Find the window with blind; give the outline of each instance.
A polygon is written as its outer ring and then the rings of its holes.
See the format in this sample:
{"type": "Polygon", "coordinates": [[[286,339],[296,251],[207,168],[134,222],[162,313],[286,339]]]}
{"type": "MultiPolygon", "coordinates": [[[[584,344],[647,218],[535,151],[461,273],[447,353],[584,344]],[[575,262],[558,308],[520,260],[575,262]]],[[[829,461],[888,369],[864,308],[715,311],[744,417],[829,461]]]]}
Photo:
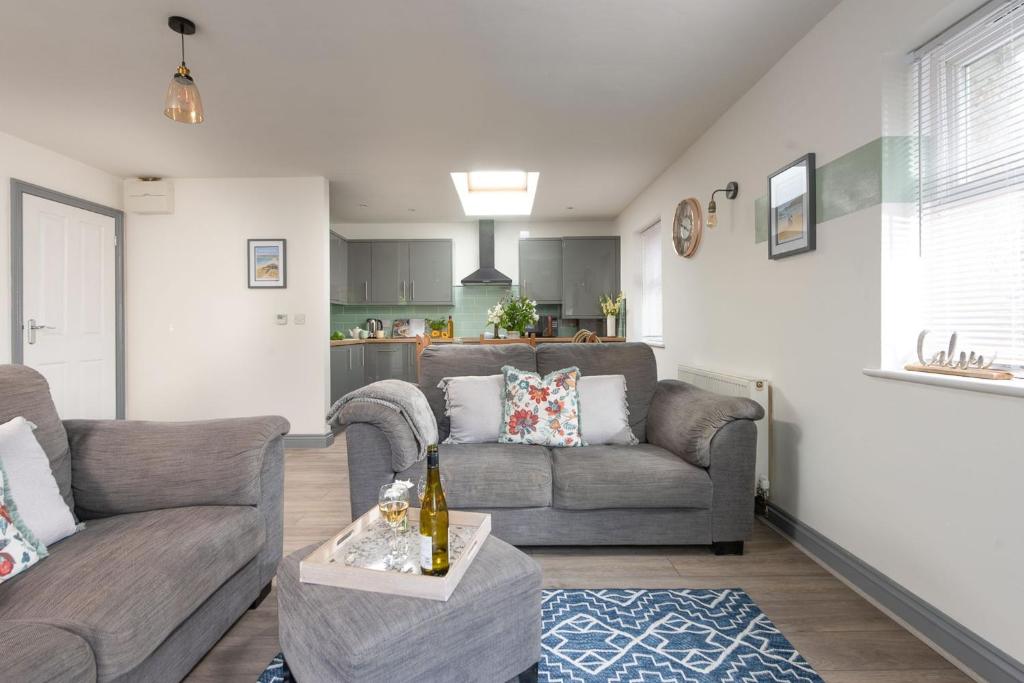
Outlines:
{"type": "Polygon", "coordinates": [[[641,335],[645,341],[659,344],[663,342],[662,316],[662,296],[661,223],[658,222],[644,230],[641,234],[642,307],[641,316],[641,335]]]}
{"type": "Polygon", "coordinates": [[[924,326],[942,339],[957,331],[961,349],[968,348],[989,357],[996,355],[996,366],[1024,367],[1024,0],[991,3],[915,53],[916,77],[921,286],[921,315],[924,326]]]}

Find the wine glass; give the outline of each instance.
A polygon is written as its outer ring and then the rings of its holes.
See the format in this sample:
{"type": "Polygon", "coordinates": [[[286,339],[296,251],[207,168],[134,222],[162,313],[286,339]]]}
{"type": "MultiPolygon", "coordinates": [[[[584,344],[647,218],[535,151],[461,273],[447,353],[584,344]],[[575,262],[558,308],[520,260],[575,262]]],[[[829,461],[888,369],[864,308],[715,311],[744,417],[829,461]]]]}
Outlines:
{"type": "Polygon", "coordinates": [[[397,535],[398,528],[404,525],[409,505],[409,493],[410,483],[397,481],[382,485],[379,490],[378,505],[381,515],[389,528],[389,554],[385,561],[389,568],[393,568],[402,558],[398,557],[396,550],[398,540],[397,535]]]}

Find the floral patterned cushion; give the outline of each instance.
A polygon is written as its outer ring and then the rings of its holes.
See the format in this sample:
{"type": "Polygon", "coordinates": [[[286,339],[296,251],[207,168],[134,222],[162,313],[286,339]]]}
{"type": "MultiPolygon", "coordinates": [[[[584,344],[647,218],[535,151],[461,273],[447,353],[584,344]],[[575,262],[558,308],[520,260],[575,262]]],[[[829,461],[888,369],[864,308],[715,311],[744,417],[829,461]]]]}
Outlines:
{"type": "Polygon", "coordinates": [[[35,544],[30,531],[21,522],[13,505],[8,488],[6,474],[0,464],[0,583],[24,571],[47,555],[45,546],[35,544]]]}
{"type": "Polygon", "coordinates": [[[535,372],[522,371],[506,365],[503,370],[505,388],[503,406],[503,419],[499,443],[541,445],[555,447],[577,447],[583,445],[579,433],[579,402],[577,384],[580,373],[578,368],[572,367],[552,372],[542,378],[535,372]]]}

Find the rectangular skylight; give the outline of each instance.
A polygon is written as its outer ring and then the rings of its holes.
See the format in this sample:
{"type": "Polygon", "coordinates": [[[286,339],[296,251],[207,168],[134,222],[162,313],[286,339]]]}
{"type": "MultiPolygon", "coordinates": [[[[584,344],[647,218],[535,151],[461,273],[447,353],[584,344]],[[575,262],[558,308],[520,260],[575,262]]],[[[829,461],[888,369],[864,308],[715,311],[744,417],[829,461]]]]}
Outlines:
{"type": "Polygon", "coordinates": [[[451,176],[466,216],[496,216],[527,215],[531,214],[540,172],[512,171],[473,171],[471,172],[452,172],[451,176]]]}

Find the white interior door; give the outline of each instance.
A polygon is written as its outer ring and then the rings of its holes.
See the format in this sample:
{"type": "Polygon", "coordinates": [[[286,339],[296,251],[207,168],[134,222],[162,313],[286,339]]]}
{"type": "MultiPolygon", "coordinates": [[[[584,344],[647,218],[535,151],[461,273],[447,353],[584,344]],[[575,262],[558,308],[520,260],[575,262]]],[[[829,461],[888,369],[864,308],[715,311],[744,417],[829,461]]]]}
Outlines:
{"type": "Polygon", "coordinates": [[[116,418],[116,361],[115,270],[116,238],[114,218],[34,196],[25,193],[23,204],[23,363],[40,371],[48,380],[57,410],[62,418],[116,418]]]}

